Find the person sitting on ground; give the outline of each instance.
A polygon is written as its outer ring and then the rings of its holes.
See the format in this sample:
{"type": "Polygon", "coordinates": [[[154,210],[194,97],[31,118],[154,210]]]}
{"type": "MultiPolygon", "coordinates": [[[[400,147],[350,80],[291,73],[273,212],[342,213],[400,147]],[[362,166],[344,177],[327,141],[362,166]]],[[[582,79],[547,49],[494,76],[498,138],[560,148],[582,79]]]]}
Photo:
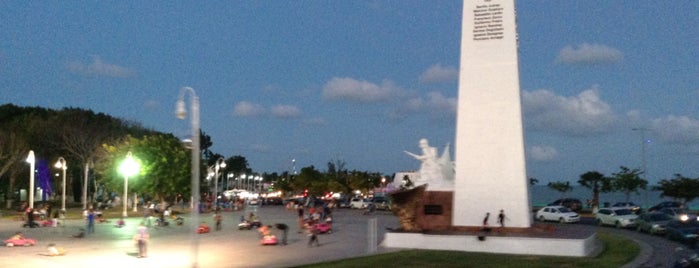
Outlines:
{"type": "Polygon", "coordinates": [[[65,255],[65,250],[61,247],[55,247],[57,246],[53,243],[49,243],[47,247],[48,252],[48,256],[60,256],[65,255]]]}

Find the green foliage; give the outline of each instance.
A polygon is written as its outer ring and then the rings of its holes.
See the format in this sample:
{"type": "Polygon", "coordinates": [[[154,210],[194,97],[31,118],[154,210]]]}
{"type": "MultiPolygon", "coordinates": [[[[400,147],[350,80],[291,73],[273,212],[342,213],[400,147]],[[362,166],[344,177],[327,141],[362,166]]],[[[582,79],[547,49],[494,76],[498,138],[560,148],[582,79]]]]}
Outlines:
{"type": "Polygon", "coordinates": [[[661,196],[673,197],[680,200],[684,204],[690,202],[699,196],[699,178],[697,179],[689,178],[685,177],[680,174],[675,174],[674,178],[669,180],[665,179],[661,180],[658,184],[659,185],[652,188],[655,190],[661,191],[661,196]]]}
{"type": "Polygon", "coordinates": [[[161,199],[179,192],[186,196],[191,195],[190,188],[190,167],[191,163],[189,151],[185,149],[177,138],[171,135],[157,134],[140,138],[128,137],[124,142],[113,145],[104,145],[105,155],[104,160],[99,163],[98,171],[104,179],[103,183],[114,189],[123,190],[124,177],[117,172],[119,165],[129,151],[141,166],[139,175],[129,179],[129,192],[134,191],[140,193],[153,194],[156,199],[161,199]]]}
{"type": "Polygon", "coordinates": [[[591,171],[580,175],[578,182],[581,186],[589,188],[593,191],[593,206],[599,207],[599,192],[609,192],[613,190],[611,179],[606,177],[602,174],[596,171],[591,171]]]}
{"type": "Polygon", "coordinates": [[[648,182],[639,175],[643,173],[638,169],[630,169],[622,165],[619,172],[613,174],[612,186],[614,190],[623,192],[626,196],[626,201],[629,202],[631,193],[639,194],[639,189],[646,189],[648,182]]]}
{"type": "Polygon", "coordinates": [[[564,194],[567,192],[572,191],[572,186],[570,186],[570,183],[566,181],[567,182],[556,181],[558,182],[550,182],[546,185],[550,188],[564,194]]]}

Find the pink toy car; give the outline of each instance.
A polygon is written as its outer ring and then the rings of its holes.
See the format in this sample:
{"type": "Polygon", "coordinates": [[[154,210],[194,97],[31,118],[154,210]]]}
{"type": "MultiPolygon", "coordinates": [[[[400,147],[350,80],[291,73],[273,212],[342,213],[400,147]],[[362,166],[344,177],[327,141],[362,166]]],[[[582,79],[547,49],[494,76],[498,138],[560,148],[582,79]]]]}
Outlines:
{"type": "Polygon", "coordinates": [[[314,226],[318,233],[323,234],[325,233],[330,234],[332,233],[332,224],[330,223],[324,222],[326,223],[316,223],[314,226]]]}
{"type": "Polygon", "coordinates": [[[277,240],[276,236],[272,235],[265,235],[261,240],[261,244],[264,245],[276,245],[278,244],[278,240],[277,240]]]}
{"type": "Polygon", "coordinates": [[[33,246],[36,244],[36,240],[32,239],[25,238],[21,238],[19,239],[8,239],[4,241],[6,246],[8,247],[19,246],[33,246]]]}

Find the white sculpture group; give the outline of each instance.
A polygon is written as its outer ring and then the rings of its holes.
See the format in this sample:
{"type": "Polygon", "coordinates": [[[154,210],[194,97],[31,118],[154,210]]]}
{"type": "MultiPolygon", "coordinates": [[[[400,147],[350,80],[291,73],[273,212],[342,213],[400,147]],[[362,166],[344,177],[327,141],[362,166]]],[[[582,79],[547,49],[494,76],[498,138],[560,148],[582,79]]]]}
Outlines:
{"type": "Polygon", "coordinates": [[[444,151],[441,156],[438,156],[437,148],[429,146],[428,140],[423,138],[419,141],[419,145],[422,150],[422,155],[418,155],[407,151],[403,151],[407,154],[422,162],[416,181],[412,183],[416,186],[424,184],[428,184],[428,190],[433,191],[451,191],[454,187],[454,166],[449,153],[449,145],[447,144],[444,151]]]}

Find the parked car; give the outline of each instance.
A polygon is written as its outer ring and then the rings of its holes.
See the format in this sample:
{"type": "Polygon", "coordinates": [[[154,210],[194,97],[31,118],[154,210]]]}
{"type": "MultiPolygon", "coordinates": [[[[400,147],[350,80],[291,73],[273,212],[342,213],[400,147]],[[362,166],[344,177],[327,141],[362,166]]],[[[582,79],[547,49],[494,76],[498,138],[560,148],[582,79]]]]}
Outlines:
{"type": "Polygon", "coordinates": [[[699,230],[699,221],[694,219],[692,220],[683,221],[679,220],[673,220],[667,223],[666,228],[666,236],[668,239],[678,241],[682,243],[687,244],[691,249],[696,247],[699,230]]]}
{"type": "Polygon", "coordinates": [[[682,204],[678,202],[674,201],[664,201],[648,209],[650,211],[656,211],[665,208],[678,208],[682,207],[682,204]]]}
{"type": "Polygon", "coordinates": [[[690,211],[686,209],[680,208],[676,208],[669,207],[661,209],[660,208],[659,212],[664,213],[670,215],[673,219],[678,220],[686,221],[691,219],[694,220],[698,220],[699,218],[697,218],[697,214],[690,211]]]}
{"type": "Polygon", "coordinates": [[[343,199],[339,199],[336,201],[337,203],[338,208],[350,208],[350,199],[345,198],[343,199]]]}
{"type": "Polygon", "coordinates": [[[632,202],[618,202],[614,204],[613,203],[612,207],[620,207],[629,209],[635,213],[639,214],[641,207],[632,202]]]}
{"type": "Polygon", "coordinates": [[[350,208],[355,209],[363,209],[367,207],[371,202],[369,199],[359,197],[355,197],[350,200],[350,208]]]}
{"type": "Polygon", "coordinates": [[[636,221],[637,225],[637,231],[642,232],[646,232],[653,235],[656,234],[664,234],[666,224],[673,219],[671,216],[664,213],[658,212],[650,212],[641,214],[636,221]]]}
{"type": "Polygon", "coordinates": [[[553,202],[548,204],[548,206],[563,206],[568,208],[574,211],[579,211],[583,208],[583,204],[579,199],[571,198],[562,198],[564,199],[559,199],[553,202]]]}
{"type": "Polygon", "coordinates": [[[391,210],[391,202],[389,198],[378,196],[379,197],[374,197],[372,200],[372,202],[377,210],[391,210]]]}
{"type": "Polygon", "coordinates": [[[595,220],[596,224],[600,226],[605,225],[609,225],[614,226],[618,228],[622,228],[635,227],[637,222],[635,222],[639,215],[634,214],[630,209],[624,208],[617,208],[611,207],[609,208],[603,208],[599,209],[595,216],[595,220]]]}
{"type": "Polygon", "coordinates": [[[542,221],[557,221],[561,223],[572,223],[580,221],[580,215],[566,207],[562,206],[546,206],[537,211],[536,214],[535,219],[542,221]]]}

